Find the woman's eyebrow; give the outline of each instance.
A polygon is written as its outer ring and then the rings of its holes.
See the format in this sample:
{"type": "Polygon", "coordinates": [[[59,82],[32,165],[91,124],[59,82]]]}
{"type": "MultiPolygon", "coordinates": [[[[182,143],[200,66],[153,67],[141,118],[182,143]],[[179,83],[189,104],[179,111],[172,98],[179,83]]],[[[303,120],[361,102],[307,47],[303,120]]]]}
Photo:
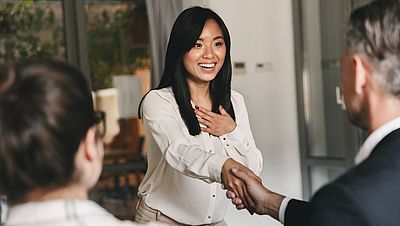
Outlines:
{"type": "MultiPolygon", "coordinates": [[[[217,36],[213,38],[213,40],[222,39],[224,39],[224,37],[222,36],[217,36]]],[[[198,41],[204,41],[204,39],[202,38],[198,38],[198,41]]]]}

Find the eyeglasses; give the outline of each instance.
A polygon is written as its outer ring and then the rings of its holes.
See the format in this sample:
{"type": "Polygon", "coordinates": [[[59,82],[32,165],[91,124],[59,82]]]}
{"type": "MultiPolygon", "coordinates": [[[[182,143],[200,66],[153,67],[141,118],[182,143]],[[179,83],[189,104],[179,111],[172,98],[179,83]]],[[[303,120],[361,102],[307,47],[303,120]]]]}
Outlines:
{"type": "Polygon", "coordinates": [[[100,136],[103,137],[105,136],[106,132],[106,123],[105,112],[101,111],[95,111],[94,118],[95,116],[95,123],[97,126],[97,130],[100,136]]]}

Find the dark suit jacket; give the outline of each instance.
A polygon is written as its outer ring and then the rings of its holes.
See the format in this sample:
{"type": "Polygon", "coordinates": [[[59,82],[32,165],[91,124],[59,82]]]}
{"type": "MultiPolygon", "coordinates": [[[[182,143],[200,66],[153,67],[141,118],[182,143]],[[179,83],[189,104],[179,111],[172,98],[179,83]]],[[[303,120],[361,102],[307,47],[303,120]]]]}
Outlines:
{"type": "Polygon", "coordinates": [[[372,152],[370,156],[359,165],[353,168],[337,179],[333,182],[325,186],[316,193],[309,203],[292,199],[288,204],[285,214],[285,226],[400,226],[400,129],[392,132],[379,142],[372,152]]]}

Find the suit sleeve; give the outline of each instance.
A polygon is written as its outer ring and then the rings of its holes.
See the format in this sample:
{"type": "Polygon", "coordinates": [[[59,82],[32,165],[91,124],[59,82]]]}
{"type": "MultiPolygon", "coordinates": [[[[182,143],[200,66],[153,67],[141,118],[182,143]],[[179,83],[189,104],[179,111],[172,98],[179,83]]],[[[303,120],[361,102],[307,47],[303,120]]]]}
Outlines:
{"type": "Polygon", "coordinates": [[[365,220],[369,217],[364,215],[361,207],[362,205],[357,199],[357,195],[350,191],[348,187],[342,186],[339,184],[333,184],[326,186],[318,192],[312,200],[311,199],[312,211],[311,216],[307,225],[314,226],[335,226],[339,225],[362,226],[369,225],[365,220]]]}
{"type": "Polygon", "coordinates": [[[312,208],[311,207],[311,203],[294,199],[291,199],[287,205],[284,217],[285,226],[299,226],[306,225],[306,221],[310,218],[312,208]]]}
{"type": "Polygon", "coordinates": [[[359,226],[364,226],[369,224],[366,221],[367,217],[362,213],[360,206],[361,205],[356,199],[355,195],[345,187],[335,184],[331,184],[318,191],[316,195],[312,199],[310,203],[296,200],[291,200],[288,204],[285,214],[285,226],[336,226],[340,225],[359,226]]]}

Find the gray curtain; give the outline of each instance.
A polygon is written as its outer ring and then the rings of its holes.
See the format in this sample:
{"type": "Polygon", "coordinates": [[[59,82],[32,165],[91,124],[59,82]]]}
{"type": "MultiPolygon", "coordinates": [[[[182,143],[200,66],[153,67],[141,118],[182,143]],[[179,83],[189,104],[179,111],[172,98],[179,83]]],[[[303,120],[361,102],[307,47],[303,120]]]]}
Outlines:
{"type": "Polygon", "coordinates": [[[151,51],[151,59],[152,63],[151,74],[151,84],[152,88],[157,86],[161,78],[164,67],[165,58],[167,46],[168,41],[170,32],[173,24],[176,18],[183,9],[183,5],[182,0],[146,0],[147,7],[149,20],[150,37],[151,51]]]}

